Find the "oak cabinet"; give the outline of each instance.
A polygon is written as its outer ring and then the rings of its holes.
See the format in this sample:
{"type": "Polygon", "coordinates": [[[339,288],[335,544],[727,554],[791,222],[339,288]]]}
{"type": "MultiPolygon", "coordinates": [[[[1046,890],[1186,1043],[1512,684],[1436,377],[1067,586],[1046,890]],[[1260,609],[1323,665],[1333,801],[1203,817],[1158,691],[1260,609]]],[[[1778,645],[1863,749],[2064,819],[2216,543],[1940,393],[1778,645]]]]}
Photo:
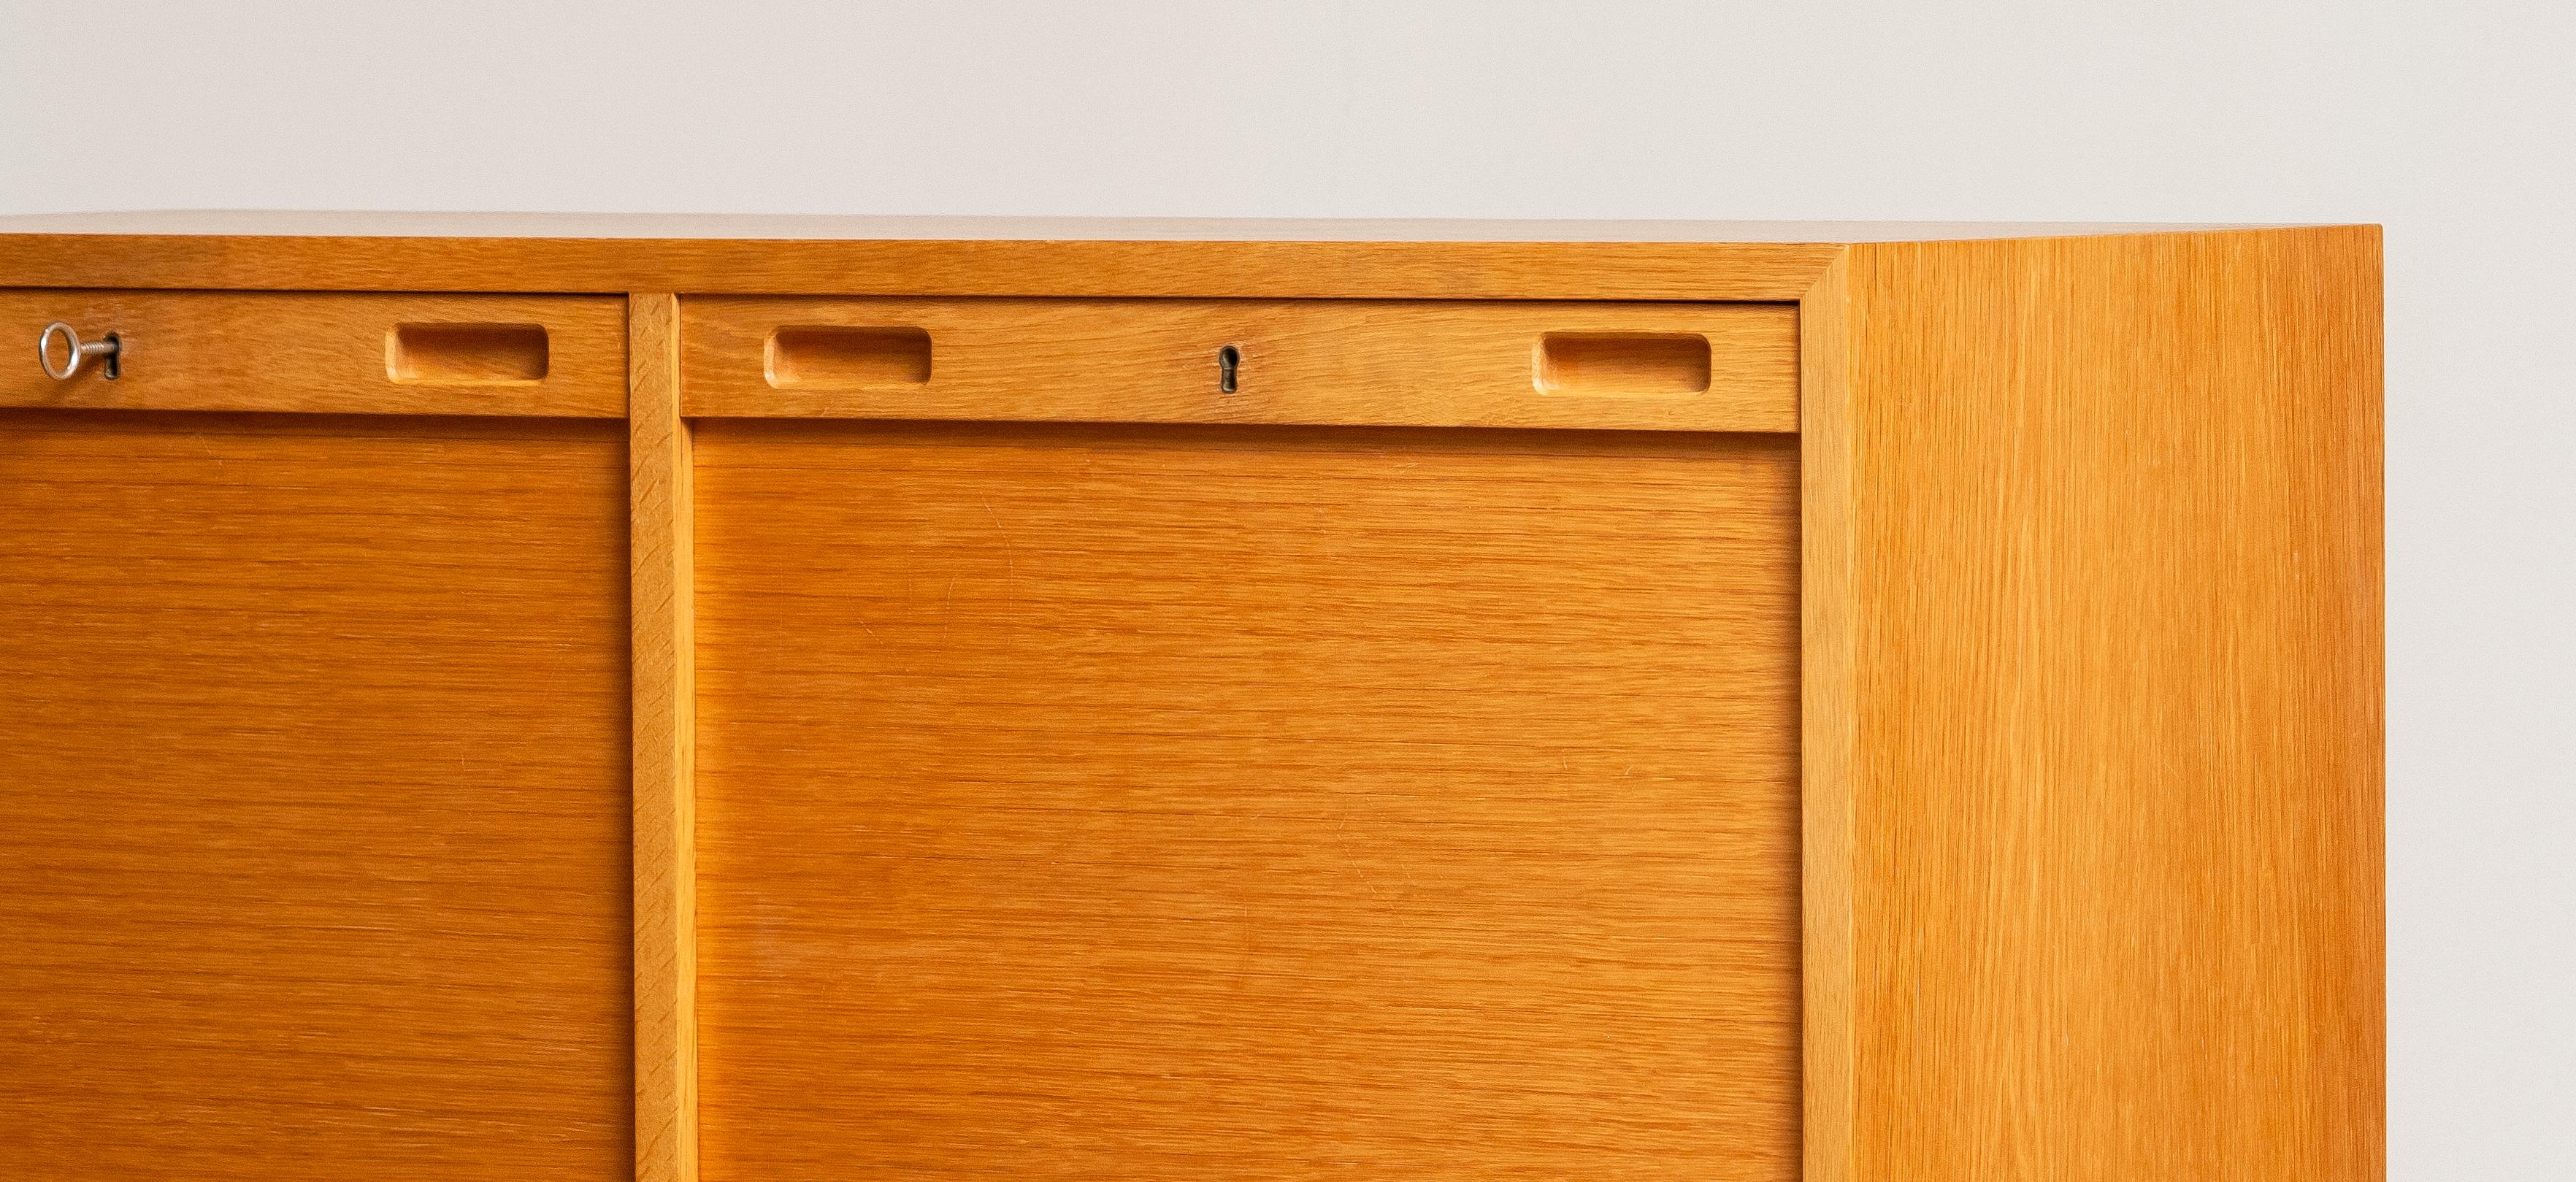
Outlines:
{"type": "Polygon", "coordinates": [[[201,214],[0,221],[0,333],[43,345],[0,383],[1,928],[0,996],[24,1035],[0,1043],[0,1120],[19,1160],[54,1176],[833,1178],[2373,1178],[2383,1171],[2379,258],[2375,228],[1135,223],[201,214]]]}

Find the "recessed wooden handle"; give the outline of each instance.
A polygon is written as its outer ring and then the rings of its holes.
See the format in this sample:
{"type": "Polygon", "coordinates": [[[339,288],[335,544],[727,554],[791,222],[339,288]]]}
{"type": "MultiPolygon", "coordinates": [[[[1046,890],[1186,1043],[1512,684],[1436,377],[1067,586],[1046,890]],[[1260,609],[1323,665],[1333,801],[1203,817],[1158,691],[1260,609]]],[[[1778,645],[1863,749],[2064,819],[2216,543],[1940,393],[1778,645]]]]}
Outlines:
{"type": "Polygon", "coordinates": [[[768,383],[775,388],[811,387],[852,389],[927,384],[932,373],[932,345],[929,333],[920,327],[782,326],[773,331],[767,343],[765,362],[768,383]]]}
{"type": "Polygon", "coordinates": [[[393,381],[447,385],[526,384],[544,380],[551,364],[547,330],[540,324],[405,323],[395,326],[387,335],[387,370],[393,381]]]}
{"type": "Polygon", "coordinates": [[[1543,334],[1537,354],[1537,384],[1544,393],[1584,395],[1669,395],[1703,393],[1710,387],[1712,353],[1706,336],[1692,333],[1603,332],[1597,333],[1555,332],[1543,334]]]}

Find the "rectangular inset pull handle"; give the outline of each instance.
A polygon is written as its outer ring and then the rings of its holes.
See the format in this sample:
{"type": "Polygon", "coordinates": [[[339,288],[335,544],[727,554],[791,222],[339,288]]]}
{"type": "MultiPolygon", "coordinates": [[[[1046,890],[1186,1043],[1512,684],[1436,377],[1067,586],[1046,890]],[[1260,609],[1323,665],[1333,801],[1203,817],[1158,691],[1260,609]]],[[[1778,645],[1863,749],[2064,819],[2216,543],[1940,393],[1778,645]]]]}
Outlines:
{"type": "Polygon", "coordinates": [[[1543,334],[1536,355],[1536,384],[1542,393],[1577,395],[1674,395],[1706,392],[1711,377],[1711,351],[1706,336],[1692,333],[1602,332],[1552,332],[1543,334]]]}
{"type": "Polygon", "coordinates": [[[549,370],[550,354],[547,330],[540,324],[405,323],[395,326],[387,334],[387,371],[395,382],[453,385],[494,385],[529,384],[544,380],[549,370]]]}
{"type": "Polygon", "coordinates": [[[915,327],[780,326],[770,334],[764,354],[767,382],[774,388],[811,387],[847,389],[928,384],[932,374],[932,344],[927,330],[915,327]]]}

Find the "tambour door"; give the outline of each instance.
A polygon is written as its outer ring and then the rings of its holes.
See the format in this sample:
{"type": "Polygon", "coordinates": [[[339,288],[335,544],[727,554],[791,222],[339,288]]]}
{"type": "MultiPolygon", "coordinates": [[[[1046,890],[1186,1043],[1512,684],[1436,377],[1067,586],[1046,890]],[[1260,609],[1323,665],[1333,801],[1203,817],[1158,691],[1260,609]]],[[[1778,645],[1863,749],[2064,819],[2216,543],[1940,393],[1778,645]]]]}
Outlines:
{"type": "Polygon", "coordinates": [[[706,299],[682,301],[683,394],[694,428],[699,1169],[709,1179],[1488,1177],[1790,1179],[1799,1171],[1797,485],[1794,313],[1769,306],[706,299]]]}
{"type": "Polygon", "coordinates": [[[12,1028],[0,1045],[0,1173],[28,1178],[605,1179],[632,1177],[623,301],[616,299],[0,291],[0,338],[29,344],[57,320],[46,355],[0,373],[0,881],[0,1003],[12,1028]],[[117,373],[73,347],[115,334],[117,373]]]}

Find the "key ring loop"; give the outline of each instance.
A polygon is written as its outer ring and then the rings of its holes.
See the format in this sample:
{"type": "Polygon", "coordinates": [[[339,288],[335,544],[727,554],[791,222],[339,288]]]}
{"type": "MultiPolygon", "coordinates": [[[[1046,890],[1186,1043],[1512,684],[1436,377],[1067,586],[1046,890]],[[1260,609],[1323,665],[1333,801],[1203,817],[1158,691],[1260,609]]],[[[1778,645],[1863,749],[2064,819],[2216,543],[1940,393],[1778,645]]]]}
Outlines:
{"type": "Polygon", "coordinates": [[[57,321],[47,324],[40,333],[38,347],[40,366],[47,375],[60,382],[74,378],[91,358],[106,358],[109,376],[114,378],[120,343],[115,334],[110,334],[103,340],[84,343],[69,323],[57,321]],[[66,346],[61,365],[56,365],[54,341],[59,334],[66,346]]]}

